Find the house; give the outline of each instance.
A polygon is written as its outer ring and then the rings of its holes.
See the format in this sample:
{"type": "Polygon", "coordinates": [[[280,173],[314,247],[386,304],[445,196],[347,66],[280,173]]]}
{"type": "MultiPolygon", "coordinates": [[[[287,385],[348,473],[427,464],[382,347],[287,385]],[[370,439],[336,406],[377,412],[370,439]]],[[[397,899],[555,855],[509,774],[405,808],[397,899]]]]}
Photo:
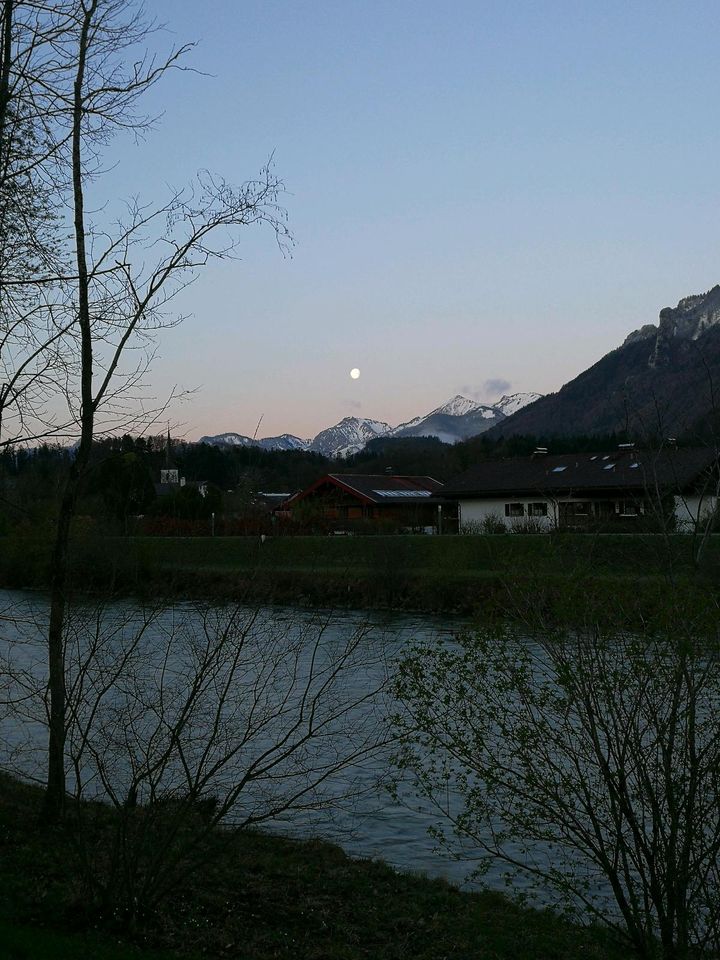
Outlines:
{"type": "Polygon", "coordinates": [[[691,530],[717,512],[719,479],[717,451],[706,447],[684,448],[669,445],[657,450],[636,450],[633,444],[625,444],[612,453],[552,455],[540,447],[529,457],[482,462],[447,482],[442,491],[443,500],[457,502],[460,532],[477,532],[507,529],[547,530],[559,527],[632,530],[668,522],[678,530],[691,530]]]}
{"type": "Polygon", "coordinates": [[[444,500],[436,495],[443,489],[440,482],[428,476],[403,476],[386,473],[378,475],[336,474],[324,476],[308,487],[289,498],[282,506],[282,514],[297,522],[319,521],[332,530],[349,531],[355,528],[373,526],[406,530],[433,532],[442,527],[444,500]]]}

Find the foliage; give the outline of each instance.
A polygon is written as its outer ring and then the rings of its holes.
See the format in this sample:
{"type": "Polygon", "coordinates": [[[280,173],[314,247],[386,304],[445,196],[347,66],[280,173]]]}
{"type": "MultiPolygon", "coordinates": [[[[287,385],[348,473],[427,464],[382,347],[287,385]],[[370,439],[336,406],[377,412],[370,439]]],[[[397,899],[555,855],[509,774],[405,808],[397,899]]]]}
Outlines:
{"type": "MultiPolygon", "coordinates": [[[[208,519],[215,511],[219,512],[222,504],[222,495],[216,486],[208,487],[206,495],[202,495],[196,487],[186,485],[159,496],[149,511],[152,516],[185,520],[195,520],[208,519]]],[[[204,533],[207,529],[207,523],[202,528],[204,533]]]]}
{"type": "Polygon", "coordinates": [[[213,482],[223,489],[240,487],[247,488],[248,493],[260,491],[293,493],[309,485],[330,469],[330,460],[317,453],[299,450],[284,451],[263,449],[255,446],[243,447],[219,447],[207,444],[194,444],[186,443],[177,446],[174,451],[178,464],[188,476],[213,482]]]}
{"type": "Polygon", "coordinates": [[[488,535],[507,534],[508,528],[505,519],[498,513],[490,513],[483,517],[482,520],[475,520],[465,521],[462,525],[461,534],[474,536],[483,535],[488,535]]]}
{"type": "Polygon", "coordinates": [[[407,740],[398,762],[439,814],[438,840],[472,859],[481,873],[492,860],[506,864],[509,876],[529,879],[532,889],[553,890],[559,904],[577,913],[583,910],[610,925],[643,957],[662,956],[666,960],[715,955],[720,946],[720,714],[720,668],[713,608],[697,614],[679,601],[635,633],[589,625],[582,629],[540,632],[529,641],[508,627],[461,636],[455,644],[418,645],[402,660],[396,691],[403,707],[395,716],[396,731],[407,740]]]}
{"type": "Polygon", "coordinates": [[[535,517],[525,517],[523,518],[512,518],[510,525],[510,531],[514,534],[530,535],[547,534],[549,531],[547,522],[545,518],[535,517]]]}
{"type": "Polygon", "coordinates": [[[139,455],[132,451],[108,457],[100,463],[89,479],[89,489],[100,492],[106,513],[117,522],[123,522],[131,515],[145,512],[155,499],[155,492],[151,475],[145,463],[139,455]]]}

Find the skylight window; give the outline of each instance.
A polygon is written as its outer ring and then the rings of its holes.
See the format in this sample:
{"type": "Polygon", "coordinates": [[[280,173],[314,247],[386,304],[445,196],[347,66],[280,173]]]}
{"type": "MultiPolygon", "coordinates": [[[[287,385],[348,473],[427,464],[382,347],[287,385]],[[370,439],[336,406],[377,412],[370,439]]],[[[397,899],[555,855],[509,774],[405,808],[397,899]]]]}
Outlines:
{"type": "Polygon", "coordinates": [[[602,457],[603,461],[607,461],[609,459],[609,455],[606,455],[602,457]]]}
{"type": "Polygon", "coordinates": [[[428,497],[431,495],[431,491],[423,490],[381,490],[379,489],[372,492],[381,497],[400,497],[404,498],[413,497],[428,497]]]}
{"type": "Polygon", "coordinates": [[[560,473],[566,470],[568,468],[565,466],[557,466],[552,469],[552,472],[556,473],[560,473]]]}
{"type": "Polygon", "coordinates": [[[590,459],[591,461],[595,461],[598,459],[597,455],[592,455],[590,459]]]}
{"type": "Polygon", "coordinates": [[[630,465],[630,469],[635,469],[639,468],[640,465],[639,462],[635,462],[630,465]]]}
{"type": "Polygon", "coordinates": [[[614,469],[615,465],[614,463],[609,463],[602,468],[605,470],[610,470],[614,469]]]}

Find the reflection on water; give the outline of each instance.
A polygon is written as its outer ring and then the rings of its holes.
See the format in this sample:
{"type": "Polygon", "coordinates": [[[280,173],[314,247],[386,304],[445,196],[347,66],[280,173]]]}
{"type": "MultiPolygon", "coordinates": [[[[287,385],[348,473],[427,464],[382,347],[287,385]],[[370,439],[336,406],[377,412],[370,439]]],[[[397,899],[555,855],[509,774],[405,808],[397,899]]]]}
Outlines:
{"type": "MultiPolygon", "coordinates": [[[[345,611],[333,614],[286,608],[264,608],[244,612],[245,645],[252,644],[252,657],[231,676],[240,693],[236,710],[244,709],[243,722],[255,724],[255,734],[242,753],[242,763],[256,762],[285,721],[277,703],[294,710],[310,672],[318,667],[308,654],[322,622],[324,658],[354,645],[334,694],[353,704],[349,726],[345,715],[334,730],[330,721],[319,753],[302,755],[302,777],[326,763],[329,770],[336,745],[378,719],[376,704],[364,701],[365,693],[383,683],[390,664],[411,639],[450,638],[462,624],[433,617],[345,611]],[[275,669],[280,648],[288,655],[279,671],[275,669]]],[[[85,795],[99,788],[99,772],[114,779],[120,793],[131,772],[127,759],[112,760],[113,745],[158,737],[157,713],[177,708],[171,697],[202,657],[202,645],[189,638],[202,635],[209,619],[194,606],[180,604],[152,612],[152,617],[128,601],[113,604],[102,612],[106,641],[96,656],[103,662],[98,676],[108,678],[117,665],[120,653],[142,626],[143,641],[134,652],[136,669],[142,673],[144,686],[122,684],[115,700],[105,700],[108,751],[94,760],[85,752],[79,765],[85,795]]],[[[407,787],[400,790],[401,803],[391,798],[385,782],[391,770],[391,746],[387,745],[373,755],[323,779],[322,788],[324,798],[352,794],[352,799],[284,813],[272,819],[267,828],[297,836],[318,836],[338,842],[350,855],[379,858],[403,870],[417,871],[463,883],[473,864],[454,860],[438,853],[427,829],[436,821],[431,809],[420,804],[407,787]]],[[[0,591],[1,654],[7,668],[9,660],[27,690],[44,686],[44,626],[48,604],[38,596],[0,591]]],[[[18,711],[0,717],[0,732],[5,753],[2,763],[21,773],[42,779],[44,742],[43,703],[29,698],[18,711]]],[[[68,649],[85,650],[90,638],[100,635],[96,611],[89,607],[79,618],[68,649]]],[[[273,773],[242,794],[238,802],[249,809],[279,788],[273,773]]],[[[503,887],[503,870],[499,867],[487,873],[485,884],[503,887]]],[[[212,696],[194,721],[212,722],[212,696]]],[[[216,696],[223,673],[216,673],[212,695],[216,696]]],[[[380,705],[385,714],[393,707],[386,701],[380,705]]],[[[225,608],[216,607],[218,624],[225,608]]],[[[228,778],[240,768],[227,769],[228,778]]]]}

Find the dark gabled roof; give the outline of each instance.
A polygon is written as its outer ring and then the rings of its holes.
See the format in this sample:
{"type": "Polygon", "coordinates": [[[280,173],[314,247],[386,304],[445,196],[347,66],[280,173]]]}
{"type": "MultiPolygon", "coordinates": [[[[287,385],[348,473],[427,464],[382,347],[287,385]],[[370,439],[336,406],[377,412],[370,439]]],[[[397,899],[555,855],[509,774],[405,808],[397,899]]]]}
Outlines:
{"type": "Polygon", "coordinates": [[[492,496],[531,494],[566,494],[585,492],[611,492],[615,490],[642,490],[685,491],[709,475],[710,468],[718,462],[718,452],[707,447],[687,448],[668,447],[661,450],[649,451],[622,449],[613,453],[552,455],[536,454],[531,457],[484,461],[450,480],[442,490],[442,497],[457,498],[469,495],[492,496]]]}
{"type": "Polygon", "coordinates": [[[403,476],[383,474],[377,475],[362,475],[337,474],[324,476],[304,490],[296,494],[288,500],[286,504],[291,505],[314,493],[323,486],[334,486],[356,497],[365,504],[390,504],[426,502],[429,496],[440,491],[443,485],[439,481],[427,476],[403,476]]]}

